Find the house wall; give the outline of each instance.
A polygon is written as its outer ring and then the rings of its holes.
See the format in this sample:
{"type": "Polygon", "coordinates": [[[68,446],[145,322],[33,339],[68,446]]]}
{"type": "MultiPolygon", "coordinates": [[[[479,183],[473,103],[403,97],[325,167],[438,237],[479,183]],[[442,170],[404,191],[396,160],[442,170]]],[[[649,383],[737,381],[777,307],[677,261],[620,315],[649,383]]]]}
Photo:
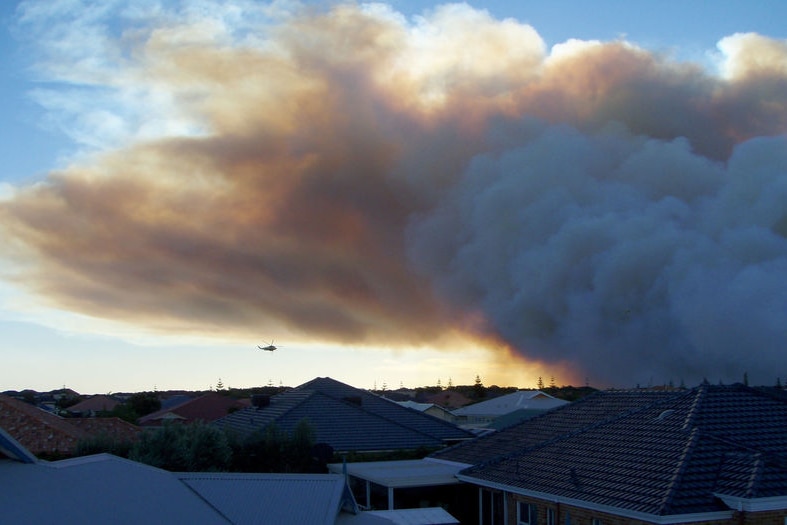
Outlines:
{"type": "MultiPolygon", "coordinates": [[[[634,519],[568,505],[510,494],[507,500],[507,525],[517,525],[517,502],[524,502],[534,504],[538,507],[538,525],[547,525],[547,509],[551,508],[556,511],[556,525],[565,525],[567,512],[571,517],[571,525],[591,525],[594,518],[600,520],[602,525],[652,525],[656,522],[638,520],[634,519]]],[[[718,520],[691,522],[691,525],[787,525],[787,509],[778,511],[734,513],[731,519],[722,521],[718,520]]]]}

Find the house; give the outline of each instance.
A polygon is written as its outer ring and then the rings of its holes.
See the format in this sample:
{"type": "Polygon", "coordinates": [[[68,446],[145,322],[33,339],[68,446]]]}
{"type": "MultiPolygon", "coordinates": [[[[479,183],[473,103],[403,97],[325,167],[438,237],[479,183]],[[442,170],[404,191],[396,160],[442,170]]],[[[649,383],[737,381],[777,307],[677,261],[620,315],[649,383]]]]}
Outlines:
{"type": "Polygon", "coordinates": [[[160,426],[166,422],[191,423],[199,421],[207,423],[217,420],[236,410],[248,406],[240,400],[213,392],[188,400],[143,416],[136,422],[141,426],[160,426]]]}
{"type": "Polygon", "coordinates": [[[487,427],[503,416],[516,416],[514,421],[529,418],[554,408],[567,404],[569,402],[556,398],[539,390],[520,390],[512,393],[458,408],[452,412],[458,424],[465,428],[480,428],[487,427]]]}
{"type": "Polygon", "coordinates": [[[741,385],[702,385],[691,390],[651,392],[600,392],[475,441],[432,454],[432,458],[467,465],[456,474],[459,480],[479,488],[479,522],[514,524],[668,524],[679,523],[712,524],[782,524],[787,518],[787,400],[781,392],[760,390],[741,385]]]}
{"type": "Polygon", "coordinates": [[[410,400],[398,401],[395,402],[401,406],[415,410],[453,423],[455,419],[454,415],[448,410],[440,406],[433,403],[421,403],[410,400]]]}
{"type": "Polygon", "coordinates": [[[98,418],[92,419],[64,418],[40,409],[25,402],[0,394],[0,426],[37,456],[58,457],[69,456],[74,453],[79,442],[93,437],[106,436],[120,440],[132,440],[136,438],[139,428],[118,418],[98,418]]]}
{"type": "Polygon", "coordinates": [[[106,395],[94,395],[67,408],[66,411],[70,414],[80,417],[94,417],[100,413],[110,412],[120,404],[118,400],[106,395]]]}
{"type": "Polygon", "coordinates": [[[469,433],[446,421],[398,405],[386,399],[326,377],[318,378],[271,397],[255,396],[252,401],[254,406],[234,412],[218,420],[214,424],[243,438],[257,432],[262,432],[269,425],[273,424],[282,431],[292,433],[301,421],[307,420],[315,431],[316,442],[329,445],[335,452],[387,452],[401,450],[438,449],[474,437],[469,433]]]}
{"type": "Polygon", "coordinates": [[[459,523],[442,508],[387,512],[365,513],[360,511],[347,485],[345,476],[334,474],[240,474],[218,473],[174,473],[107,454],[101,454],[51,462],[41,462],[0,427],[0,479],[13,479],[0,492],[0,514],[4,523],[60,523],[167,524],[174,523],[207,524],[390,525],[405,523],[415,525],[459,523]]]}
{"type": "Polygon", "coordinates": [[[448,389],[416,399],[417,401],[435,404],[450,409],[455,409],[469,404],[474,401],[456,390],[448,389]]]}
{"type": "MultiPolygon", "coordinates": [[[[402,467],[395,467],[388,462],[348,463],[347,468],[353,493],[360,504],[380,508],[387,508],[386,497],[391,493],[394,509],[413,502],[408,500],[406,492],[414,487],[419,491],[432,497],[439,496],[441,504],[447,505],[453,515],[465,523],[479,523],[480,500],[478,487],[467,483],[458,483],[460,472],[470,467],[512,454],[517,451],[577,430],[594,423],[647,405],[670,395],[664,392],[640,391],[609,391],[600,392],[541,414],[530,420],[523,421],[502,431],[492,433],[436,452],[421,460],[400,462],[402,467]]],[[[338,467],[330,464],[331,471],[336,472],[338,467]]]]}
{"type": "Polygon", "coordinates": [[[347,474],[350,487],[356,499],[364,510],[375,509],[392,511],[425,508],[444,508],[463,523],[471,523],[477,514],[477,493],[473,486],[461,483],[457,477],[458,472],[467,466],[444,461],[427,459],[419,460],[377,461],[328,464],[329,472],[347,474]]]}

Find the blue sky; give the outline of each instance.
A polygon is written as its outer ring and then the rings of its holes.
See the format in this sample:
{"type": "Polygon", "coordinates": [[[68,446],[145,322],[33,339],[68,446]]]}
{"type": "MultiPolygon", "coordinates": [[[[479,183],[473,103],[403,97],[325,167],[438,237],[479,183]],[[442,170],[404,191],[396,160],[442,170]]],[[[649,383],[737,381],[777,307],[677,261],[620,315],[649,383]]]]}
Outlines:
{"type": "Polygon", "coordinates": [[[311,19],[292,17],[293,3],[228,2],[212,11],[209,2],[102,2],[45,0],[0,5],[0,106],[5,117],[0,133],[0,204],[6,203],[7,252],[0,262],[0,389],[71,387],[82,392],[209,387],[221,379],[225,385],[296,384],[325,375],[362,387],[484,382],[533,387],[540,375],[564,383],[627,386],[652,382],[740,379],[735,347],[756,346],[749,378],[770,384],[775,351],[787,337],[779,321],[786,308],[777,277],[786,261],[777,200],[784,160],[777,155],[787,120],[778,87],[785,74],[787,3],[776,1],[661,2],[579,1],[484,2],[450,8],[414,1],[362,7],[311,19]],[[738,174],[756,172],[754,158],[766,159],[758,201],[744,201],[738,174]],[[564,157],[589,167],[582,177],[553,180],[564,157]],[[758,211],[745,226],[730,217],[747,206],[758,211]],[[272,354],[254,349],[272,338],[283,348],[272,354]],[[753,93],[763,94],[771,109],[760,116],[753,93]],[[563,228],[532,224],[553,213],[563,228]],[[334,44],[340,34],[352,36],[349,50],[334,44]],[[737,306],[759,314],[756,320],[742,319],[737,306]],[[568,187],[576,203],[557,206],[568,187]],[[311,105],[318,92],[330,112],[311,105]],[[501,194],[517,203],[506,215],[501,194]],[[591,228],[611,216],[618,217],[597,232],[591,228]],[[715,334],[717,324],[729,324],[729,333],[715,334]],[[259,193],[259,210],[246,197],[259,193]]]}

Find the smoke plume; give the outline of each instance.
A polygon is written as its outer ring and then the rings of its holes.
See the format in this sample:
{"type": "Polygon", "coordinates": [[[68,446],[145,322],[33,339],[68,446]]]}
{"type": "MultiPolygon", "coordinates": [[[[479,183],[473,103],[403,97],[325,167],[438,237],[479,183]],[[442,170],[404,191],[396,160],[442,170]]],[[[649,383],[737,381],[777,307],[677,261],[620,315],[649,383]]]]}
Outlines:
{"type": "Polygon", "coordinates": [[[22,4],[20,24],[39,45],[38,74],[60,87],[36,91],[37,100],[85,151],[40,183],[18,189],[0,204],[0,227],[13,248],[17,282],[59,308],[167,332],[270,334],[279,325],[304,338],[372,344],[438,344],[443,335],[456,330],[498,342],[527,358],[548,363],[569,362],[598,385],[653,378],[739,380],[744,370],[768,380],[779,373],[787,334],[787,42],[741,33],[721,40],[719,73],[651,52],[626,42],[565,42],[549,50],[533,27],[461,5],[447,5],[409,21],[384,5],[343,5],[319,10],[223,1],[210,9],[108,4],[104,9],[60,11],[44,3],[22,4]],[[73,46],[56,45],[70,30],[73,46]]]}

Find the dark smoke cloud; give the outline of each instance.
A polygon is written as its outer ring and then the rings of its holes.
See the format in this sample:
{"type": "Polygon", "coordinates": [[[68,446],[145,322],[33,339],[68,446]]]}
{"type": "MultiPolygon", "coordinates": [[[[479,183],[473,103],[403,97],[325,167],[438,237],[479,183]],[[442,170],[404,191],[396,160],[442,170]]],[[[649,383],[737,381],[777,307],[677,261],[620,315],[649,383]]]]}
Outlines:
{"type": "Polygon", "coordinates": [[[166,133],[131,133],[125,142],[75,163],[0,203],[0,226],[17,248],[17,281],[60,308],[173,333],[248,333],[252,338],[281,326],[304,338],[375,344],[434,344],[454,330],[499,341],[530,360],[572,364],[601,385],[660,379],[739,379],[745,369],[764,378],[779,374],[780,352],[787,342],[787,140],[787,45],[756,35],[734,35],[719,44],[728,58],[721,76],[623,43],[565,43],[548,54],[534,29],[461,6],[447,6],[410,25],[388,9],[344,6],[321,12],[301,12],[236,41],[205,35],[204,23],[146,18],[121,40],[126,49],[119,76],[136,81],[143,100],[167,101],[163,115],[139,113],[128,121],[173,121],[166,133]]]}

